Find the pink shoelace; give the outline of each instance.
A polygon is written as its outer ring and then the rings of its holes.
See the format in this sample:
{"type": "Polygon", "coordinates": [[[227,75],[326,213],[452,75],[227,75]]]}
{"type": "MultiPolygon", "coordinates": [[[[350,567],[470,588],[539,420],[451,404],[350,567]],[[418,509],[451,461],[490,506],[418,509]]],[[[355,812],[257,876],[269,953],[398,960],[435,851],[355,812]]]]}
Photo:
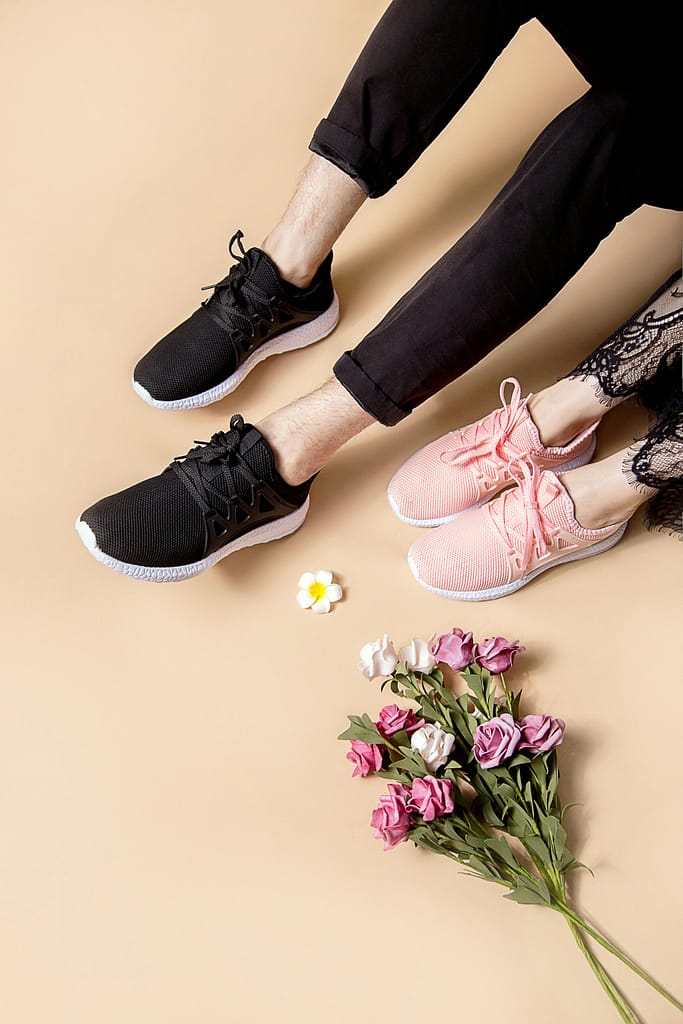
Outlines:
{"type": "MultiPolygon", "coordinates": [[[[509,463],[522,453],[510,444],[509,435],[517,424],[521,414],[526,408],[526,400],[521,399],[521,386],[515,378],[507,378],[501,383],[499,391],[502,407],[492,413],[483,420],[473,425],[469,438],[464,431],[453,432],[449,435],[455,442],[452,448],[444,450],[440,455],[441,461],[452,466],[459,466],[497,457],[500,461],[509,463]],[[505,395],[505,389],[507,384],[513,384],[512,398],[507,402],[505,395]]],[[[500,468],[495,466],[495,476],[500,468]]]]}
{"type": "MultiPolygon", "coordinates": [[[[538,557],[544,556],[548,551],[553,538],[560,532],[558,527],[546,516],[539,502],[538,490],[541,479],[542,470],[525,460],[518,460],[509,466],[517,486],[503,493],[500,499],[487,506],[493,523],[505,546],[509,557],[514,558],[519,568],[523,571],[527,569],[535,549],[538,557]],[[521,522],[516,523],[518,530],[514,529],[512,524],[509,520],[514,504],[521,502],[521,522]],[[518,533],[521,524],[523,533],[518,533]],[[513,499],[513,506],[508,505],[513,499]]],[[[560,492],[556,486],[551,485],[550,500],[560,492]]]]}

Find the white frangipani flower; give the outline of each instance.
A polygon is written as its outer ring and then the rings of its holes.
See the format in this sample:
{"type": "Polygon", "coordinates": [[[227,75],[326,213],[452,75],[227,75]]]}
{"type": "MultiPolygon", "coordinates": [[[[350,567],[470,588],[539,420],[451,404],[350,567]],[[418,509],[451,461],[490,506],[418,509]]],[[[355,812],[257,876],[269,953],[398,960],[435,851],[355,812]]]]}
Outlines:
{"type": "Polygon", "coordinates": [[[333,581],[333,574],[329,570],[321,569],[315,573],[305,572],[298,581],[299,590],[297,596],[298,605],[305,609],[311,608],[313,612],[320,614],[329,612],[332,604],[340,600],[343,592],[341,586],[333,581]]]}

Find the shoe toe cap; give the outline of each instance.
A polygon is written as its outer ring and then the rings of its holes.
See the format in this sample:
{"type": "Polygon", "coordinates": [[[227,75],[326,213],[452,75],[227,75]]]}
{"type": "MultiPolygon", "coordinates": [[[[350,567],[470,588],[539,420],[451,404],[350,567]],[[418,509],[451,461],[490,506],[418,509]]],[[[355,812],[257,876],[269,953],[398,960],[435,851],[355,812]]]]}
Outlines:
{"type": "Polygon", "coordinates": [[[189,564],[203,557],[206,540],[204,521],[200,510],[189,494],[170,470],[160,476],[142,482],[99,501],[84,511],[77,522],[76,528],[87,549],[96,557],[103,556],[127,565],[156,568],[189,564]]]}
{"type": "Polygon", "coordinates": [[[409,564],[416,579],[425,587],[444,596],[460,597],[466,599],[469,594],[474,598],[509,581],[509,567],[504,555],[488,527],[485,509],[467,511],[457,520],[434,529],[415,542],[410,549],[408,557],[409,564]]]}
{"type": "Polygon", "coordinates": [[[234,372],[236,364],[233,350],[227,334],[201,307],[162,339],[140,359],[133,372],[134,388],[143,399],[154,402],[172,402],[190,398],[200,394],[222,383],[234,372]]]}

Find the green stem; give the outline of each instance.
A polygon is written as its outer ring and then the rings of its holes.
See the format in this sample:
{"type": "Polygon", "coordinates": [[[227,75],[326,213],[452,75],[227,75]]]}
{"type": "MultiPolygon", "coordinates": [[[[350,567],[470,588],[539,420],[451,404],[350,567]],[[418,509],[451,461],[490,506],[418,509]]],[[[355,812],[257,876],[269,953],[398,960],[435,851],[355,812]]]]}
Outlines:
{"type": "Polygon", "coordinates": [[[591,953],[584,940],[580,930],[572,921],[566,918],[568,924],[578,946],[584,955],[599,982],[617,1010],[622,1019],[627,1024],[641,1024],[630,1005],[621,994],[608,973],[597,958],[591,953]]]}
{"type": "Polygon", "coordinates": [[[574,924],[589,935],[598,943],[637,975],[677,1009],[683,1013],[683,1004],[657,982],[654,978],[641,968],[629,957],[618,949],[607,939],[577,914],[570,909],[565,903],[559,903],[557,908],[565,917],[570,925],[574,924]]]}
{"type": "Polygon", "coordinates": [[[504,674],[502,672],[498,674],[501,681],[503,691],[505,696],[506,704],[509,713],[512,714],[512,695],[508,688],[504,678],[504,674]]]}

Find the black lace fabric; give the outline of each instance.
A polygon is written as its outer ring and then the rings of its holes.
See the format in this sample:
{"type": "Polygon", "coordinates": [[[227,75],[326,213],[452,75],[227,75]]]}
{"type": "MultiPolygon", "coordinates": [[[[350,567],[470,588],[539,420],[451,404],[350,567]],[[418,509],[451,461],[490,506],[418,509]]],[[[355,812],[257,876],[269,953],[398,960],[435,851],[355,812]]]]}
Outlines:
{"type": "Polygon", "coordinates": [[[612,406],[628,398],[634,398],[653,412],[653,421],[646,435],[636,440],[630,450],[624,467],[630,483],[637,488],[651,488],[657,491],[646,508],[645,524],[648,529],[660,530],[683,539],[683,276],[676,272],[635,314],[566,376],[594,382],[596,393],[604,405],[612,406]]]}

